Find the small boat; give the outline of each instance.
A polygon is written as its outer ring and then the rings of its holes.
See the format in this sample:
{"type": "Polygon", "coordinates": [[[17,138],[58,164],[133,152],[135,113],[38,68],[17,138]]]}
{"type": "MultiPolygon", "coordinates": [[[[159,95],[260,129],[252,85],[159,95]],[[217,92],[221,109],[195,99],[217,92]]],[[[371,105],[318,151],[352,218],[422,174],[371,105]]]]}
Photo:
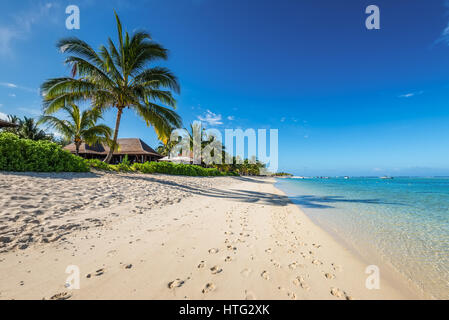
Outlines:
{"type": "Polygon", "coordinates": [[[380,177],[380,179],[385,179],[383,180],[391,179],[395,179],[393,177],[387,176],[382,176],[384,177],[380,177]]]}
{"type": "Polygon", "coordinates": [[[350,179],[349,176],[345,176],[344,179],[350,179]]]}

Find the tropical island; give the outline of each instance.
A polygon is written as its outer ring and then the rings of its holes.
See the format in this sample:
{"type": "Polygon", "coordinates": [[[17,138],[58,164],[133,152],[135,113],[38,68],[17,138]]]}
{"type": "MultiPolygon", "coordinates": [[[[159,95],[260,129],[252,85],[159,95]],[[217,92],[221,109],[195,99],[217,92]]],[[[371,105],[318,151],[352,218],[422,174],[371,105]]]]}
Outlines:
{"type": "MultiPolygon", "coordinates": [[[[391,179],[390,175],[370,180],[355,177],[338,179],[326,175],[308,179],[275,169],[271,171],[266,159],[277,157],[277,139],[270,135],[270,156],[256,157],[249,151],[237,156],[238,143],[229,147],[203,125],[222,124],[223,117],[209,110],[196,121],[184,121],[177,108],[182,96],[183,83],[167,65],[170,61],[167,48],[146,31],[124,26],[116,12],[109,17],[116,28],[108,34],[102,34],[101,45],[73,36],[57,40],[60,63],[68,67],[67,72],[56,77],[43,77],[40,82],[39,99],[41,110],[32,117],[21,117],[12,112],[0,121],[0,299],[68,300],[123,299],[221,300],[284,299],[294,300],[417,299],[433,297],[389,264],[368,254],[335,230],[339,223],[350,229],[349,235],[383,235],[376,239],[380,244],[395,243],[398,250],[413,251],[415,240],[391,231],[393,226],[409,227],[407,212],[400,212],[399,219],[390,223],[391,211],[412,208],[391,197],[400,195],[403,202],[409,201],[410,191],[400,188],[421,183],[391,179]],[[130,127],[144,124],[147,131],[126,138],[122,128],[128,116],[128,132],[133,132],[130,127]],[[149,132],[157,137],[157,143],[150,143],[144,136],[149,132]],[[366,214],[365,220],[347,214],[353,212],[366,214]],[[327,229],[319,224],[326,219],[334,223],[327,229]],[[379,287],[378,265],[383,276],[379,287]],[[382,225],[380,230],[363,228],[382,225]],[[373,198],[366,190],[375,190],[373,198]],[[359,189],[369,195],[359,195],[359,189]]],[[[260,90],[248,117],[259,116],[273,124],[277,107],[262,111],[258,109],[264,92],[260,90]]],[[[301,131],[308,123],[285,115],[278,123],[289,121],[306,141],[310,137],[301,131]]],[[[269,77],[270,86],[286,85],[282,76],[269,77]]],[[[259,66],[253,70],[255,79],[270,71],[259,66]]],[[[256,140],[244,134],[242,146],[256,140]]],[[[213,53],[222,58],[231,53],[218,50],[213,53]]],[[[226,69],[238,68],[240,64],[233,62],[232,67],[220,61],[226,69]]],[[[261,125],[257,133],[269,129],[275,125],[261,125]]],[[[419,189],[416,196],[429,194],[427,189],[419,189]]],[[[435,292],[441,296],[445,294],[442,284],[435,292]]],[[[235,115],[227,115],[227,121],[234,121],[235,115]]],[[[250,73],[241,64],[242,74],[250,73]]],[[[232,75],[230,82],[240,80],[232,75]]],[[[300,157],[292,159],[297,166],[300,157]]],[[[236,124],[237,131],[246,132],[236,124]]],[[[205,69],[213,68],[205,62],[205,69]]]]}

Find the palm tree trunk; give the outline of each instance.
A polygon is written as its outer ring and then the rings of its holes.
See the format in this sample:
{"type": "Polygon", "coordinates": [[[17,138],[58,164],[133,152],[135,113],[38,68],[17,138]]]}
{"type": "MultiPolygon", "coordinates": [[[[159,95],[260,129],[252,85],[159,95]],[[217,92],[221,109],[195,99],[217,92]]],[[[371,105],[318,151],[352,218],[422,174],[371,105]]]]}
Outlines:
{"type": "Polygon", "coordinates": [[[123,109],[122,107],[118,107],[118,109],[116,119],[116,123],[114,133],[112,146],[110,146],[110,149],[108,154],[104,160],[105,163],[110,163],[111,159],[112,159],[113,153],[117,143],[118,133],[120,125],[122,113],[123,113],[123,109]]]}
{"type": "Polygon", "coordinates": [[[75,144],[76,148],[76,156],[80,156],[79,155],[80,144],[82,143],[78,142],[75,144]]]}

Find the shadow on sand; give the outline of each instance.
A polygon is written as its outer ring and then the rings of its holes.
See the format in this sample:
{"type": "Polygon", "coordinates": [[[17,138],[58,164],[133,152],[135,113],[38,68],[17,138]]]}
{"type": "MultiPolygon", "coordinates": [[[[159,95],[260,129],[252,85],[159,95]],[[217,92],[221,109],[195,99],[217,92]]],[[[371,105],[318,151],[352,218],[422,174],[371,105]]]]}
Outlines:
{"type": "Polygon", "coordinates": [[[340,203],[351,203],[372,204],[376,204],[380,205],[384,204],[391,205],[404,205],[400,203],[388,202],[378,199],[347,199],[341,196],[322,196],[306,195],[301,196],[291,197],[292,202],[302,207],[307,208],[321,209],[336,208],[333,205],[340,203]]]}

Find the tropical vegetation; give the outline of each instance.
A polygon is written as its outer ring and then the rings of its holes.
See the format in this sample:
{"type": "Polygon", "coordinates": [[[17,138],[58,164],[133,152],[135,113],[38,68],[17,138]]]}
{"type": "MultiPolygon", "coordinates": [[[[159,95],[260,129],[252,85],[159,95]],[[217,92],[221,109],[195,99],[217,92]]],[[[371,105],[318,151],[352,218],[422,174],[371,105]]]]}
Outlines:
{"type": "Polygon", "coordinates": [[[89,167],[82,158],[76,156],[67,151],[62,149],[60,145],[47,140],[42,140],[36,141],[29,139],[23,139],[13,133],[7,132],[0,132],[0,171],[29,172],[85,172],[89,171],[89,167]]]}
{"type": "MultiPolygon", "coordinates": [[[[110,39],[96,51],[86,42],[75,37],[61,39],[57,45],[61,52],[68,55],[65,61],[71,68],[71,76],[49,79],[42,84],[41,89],[43,100],[43,113],[38,122],[31,118],[20,119],[15,116],[8,116],[10,122],[17,124],[16,128],[5,128],[0,132],[2,141],[1,151],[3,157],[0,166],[0,170],[33,171],[85,171],[91,168],[108,171],[127,172],[158,173],[199,176],[238,175],[259,175],[264,173],[265,165],[254,159],[241,161],[234,156],[231,163],[210,164],[203,161],[200,165],[188,165],[163,162],[152,162],[131,164],[126,156],[119,165],[109,165],[113,152],[119,148],[117,141],[123,112],[128,109],[133,111],[144,120],[149,127],[153,127],[161,143],[156,150],[163,156],[169,156],[174,147],[180,141],[170,141],[170,136],[173,129],[182,127],[181,117],[175,112],[176,102],[174,95],[180,92],[180,85],[175,75],[167,68],[153,65],[157,61],[168,59],[167,49],[152,40],[150,34],[144,31],[137,31],[131,35],[123,29],[119,16],[115,14],[117,29],[117,43],[110,39]],[[99,160],[84,160],[61,149],[61,147],[51,141],[64,145],[74,142],[77,156],[82,143],[92,144],[103,143],[108,145],[110,150],[103,162],[99,160]],[[104,124],[97,124],[106,110],[114,110],[116,114],[114,131],[104,124]],[[60,134],[59,139],[39,128],[42,123],[60,134]],[[88,108],[82,112],[79,107],[80,104],[87,104],[88,108]],[[58,117],[60,110],[66,114],[64,118],[58,117]]],[[[202,148],[212,142],[213,136],[207,134],[201,123],[195,122],[188,129],[189,151],[193,151],[195,133],[200,135],[202,148]]],[[[222,145],[222,161],[229,156],[222,145]]]]}
{"type": "Polygon", "coordinates": [[[103,124],[97,124],[98,119],[102,118],[99,109],[85,110],[81,113],[78,106],[74,104],[68,104],[60,108],[68,114],[68,119],[61,119],[52,115],[45,115],[41,116],[39,123],[47,124],[48,125],[60,133],[66,140],[74,143],[75,145],[76,155],[79,155],[79,150],[82,143],[86,143],[89,145],[100,143],[107,143],[110,138],[112,130],[107,126],[103,124]]]}
{"type": "Polygon", "coordinates": [[[8,122],[18,125],[16,127],[4,128],[1,130],[4,132],[8,132],[13,133],[20,137],[24,139],[30,139],[35,141],[42,140],[52,140],[53,136],[47,133],[39,127],[38,123],[32,118],[25,117],[22,119],[16,116],[12,115],[8,115],[8,122]]]}
{"type": "Polygon", "coordinates": [[[123,30],[119,16],[115,14],[117,27],[118,42],[117,46],[110,37],[108,41],[108,47],[102,45],[98,52],[83,40],[73,37],[60,40],[57,45],[62,53],[72,54],[64,61],[72,67],[72,77],[66,77],[50,79],[44,82],[41,87],[44,99],[44,109],[46,114],[51,114],[69,103],[89,101],[93,107],[103,112],[109,109],[115,109],[116,113],[115,127],[112,139],[112,147],[104,162],[109,162],[116,147],[122,114],[127,109],[132,109],[145,121],[148,126],[152,126],[161,140],[166,140],[170,133],[172,127],[180,127],[182,118],[173,110],[176,106],[176,101],[172,92],[180,93],[180,86],[175,75],[167,68],[155,66],[150,67],[150,64],[158,60],[166,60],[168,56],[166,48],[153,41],[149,33],[142,31],[136,32],[132,35],[123,30]]]}

